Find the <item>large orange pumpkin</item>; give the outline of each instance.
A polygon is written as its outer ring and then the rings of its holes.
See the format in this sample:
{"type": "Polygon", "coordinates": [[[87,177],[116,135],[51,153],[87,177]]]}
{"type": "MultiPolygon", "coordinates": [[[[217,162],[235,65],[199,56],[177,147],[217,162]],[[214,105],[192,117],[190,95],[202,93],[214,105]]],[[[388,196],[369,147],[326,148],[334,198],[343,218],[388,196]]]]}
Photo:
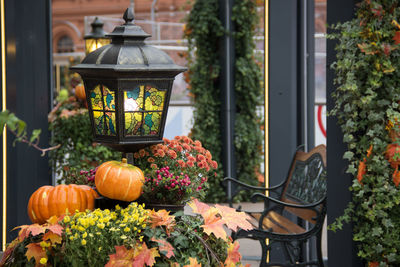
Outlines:
{"type": "Polygon", "coordinates": [[[78,99],[82,100],[86,100],[85,88],[84,87],[82,84],[80,84],[75,87],[75,95],[78,99]]]}
{"type": "Polygon", "coordinates": [[[48,186],[43,186],[38,189],[31,195],[28,205],[28,215],[33,223],[37,223],[41,224],[46,222],[46,220],[55,215],[58,216],[65,214],[67,210],[72,214],[77,210],[82,211],[94,209],[94,204],[95,198],[99,196],[91,187],[84,185],[79,185],[72,184],[68,185],[48,186]]]}
{"type": "Polygon", "coordinates": [[[131,201],[135,200],[140,197],[142,191],[142,187],[144,182],[144,175],[142,171],[137,167],[129,164],[127,164],[127,160],[123,157],[122,162],[114,161],[110,161],[106,162],[99,166],[96,172],[95,179],[96,188],[100,194],[111,199],[114,199],[124,201],[131,201]]]}

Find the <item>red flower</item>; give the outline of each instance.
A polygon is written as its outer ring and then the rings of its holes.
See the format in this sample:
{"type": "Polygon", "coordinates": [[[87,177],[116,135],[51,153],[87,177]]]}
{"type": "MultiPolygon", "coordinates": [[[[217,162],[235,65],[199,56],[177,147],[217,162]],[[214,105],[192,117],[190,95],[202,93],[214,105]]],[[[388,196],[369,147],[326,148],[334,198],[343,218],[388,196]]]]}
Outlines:
{"type": "Polygon", "coordinates": [[[198,162],[197,161],[197,166],[200,168],[204,168],[205,166],[204,167],[204,162],[202,161],[198,162]]]}
{"type": "Polygon", "coordinates": [[[154,169],[158,169],[158,166],[154,163],[153,162],[150,166],[150,168],[154,169]]]}
{"type": "Polygon", "coordinates": [[[215,161],[213,161],[210,163],[212,168],[215,169],[219,168],[218,167],[218,163],[215,161]]]}
{"type": "Polygon", "coordinates": [[[149,163],[154,163],[155,161],[155,159],[151,157],[149,157],[148,160],[149,163]]]}
{"type": "Polygon", "coordinates": [[[210,160],[212,159],[212,155],[211,155],[210,151],[206,150],[205,153],[206,158],[210,160]]]}
{"type": "Polygon", "coordinates": [[[168,145],[170,142],[170,140],[166,138],[163,138],[164,143],[168,145]]]}
{"type": "Polygon", "coordinates": [[[140,149],[139,152],[140,157],[144,157],[146,155],[146,151],[144,149],[140,149]]]}
{"type": "Polygon", "coordinates": [[[194,141],[194,145],[197,147],[201,147],[202,145],[200,141],[199,140],[195,140],[197,141],[194,141]]]}
{"type": "Polygon", "coordinates": [[[182,152],[183,150],[182,146],[178,145],[177,147],[176,145],[176,149],[178,152],[182,152]]]}
{"type": "Polygon", "coordinates": [[[182,136],[184,137],[182,138],[184,143],[189,144],[191,140],[191,139],[186,136],[182,136]]]}
{"type": "Polygon", "coordinates": [[[158,149],[157,152],[159,156],[160,157],[164,157],[165,155],[165,153],[163,149],[158,149]]]}
{"type": "Polygon", "coordinates": [[[169,149],[168,154],[172,159],[176,159],[177,157],[177,155],[175,151],[174,150],[170,150],[169,149]]]}
{"type": "Polygon", "coordinates": [[[194,166],[194,162],[192,161],[188,161],[187,164],[187,166],[192,167],[194,166]]]}
{"type": "Polygon", "coordinates": [[[198,162],[199,161],[204,161],[207,159],[203,156],[205,155],[198,154],[196,158],[198,162]]]}
{"type": "Polygon", "coordinates": [[[180,140],[182,139],[181,136],[175,136],[174,139],[179,141],[180,140]]]}
{"type": "Polygon", "coordinates": [[[188,161],[195,162],[196,160],[197,159],[192,156],[189,156],[187,157],[188,161]]]}
{"type": "Polygon", "coordinates": [[[191,146],[187,145],[189,144],[183,143],[185,144],[182,144],[183,149],[187,151],[191,151],[191,146]]]}
{"type": "Polygon", "coordinates": [[[186,163],[182,160],[178,160],[178,164],[183,168],[187,167],[186,166],[186,163]]]}
{"type": "Polygon", "coordinates": [[[134,154],[134,158],[137,159],[140,157],[139,153],[135,152],[134,154]]]}

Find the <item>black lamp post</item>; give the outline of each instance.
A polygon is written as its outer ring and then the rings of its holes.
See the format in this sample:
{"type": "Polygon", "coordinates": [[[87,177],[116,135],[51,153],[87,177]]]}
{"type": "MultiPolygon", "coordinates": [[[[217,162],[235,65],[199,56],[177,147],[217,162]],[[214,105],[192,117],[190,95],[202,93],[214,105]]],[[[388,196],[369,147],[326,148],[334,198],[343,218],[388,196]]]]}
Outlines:
{"type": "Polygon", "coordinates": [[[92,31],[88,34],[84,36],[85,42],[85,51],[86,55],[101,47],[110,43],[110,39],[106,37],[106,33],[104,32],[103,27],[104,24],[97,16],[94,21],[91,23],[92,31]]]}
{"type": "Polygon", "coordinates": [[[111,43],[96,50],[86,56],[82,63],[71,68],[80,74],[84,83],[94,140],[120,151],[125,152],[132,152],[149,145],[162,142],[163,134],[172,87],[175,76],[187,69],[175,64],[171,58],[164,52],[156,48],[144,44],[144,39],[150,36],[139,27],[133,23],[134,17],[132,8],[128,8],[123,17],[126,23],[116,27],[112,33],[105,35],[112,38],[111,43]]]}

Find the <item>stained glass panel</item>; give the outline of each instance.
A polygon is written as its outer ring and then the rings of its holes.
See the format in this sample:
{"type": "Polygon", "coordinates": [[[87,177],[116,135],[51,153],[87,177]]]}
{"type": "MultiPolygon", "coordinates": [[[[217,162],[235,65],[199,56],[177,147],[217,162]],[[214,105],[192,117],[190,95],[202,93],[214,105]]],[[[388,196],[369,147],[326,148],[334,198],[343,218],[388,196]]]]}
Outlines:
{"type": "Polygon", "coordinates": [[[116,135],[116,128],[115,113],[113,112],[106,112],[105,115],[106,125],[105,134],[108,135],[116,135]]]}
{"type": "Polygon", "coordinates": [[[140,86],[132,90],[126,91],[124,91],[124,110],[127,111],[142,111],[143,109],[143,100],[144,90],[144,86],[140,86]]]}
{"type": "Polygon", "coordinates": [[[146,85],[145,94],[145,110],[148,111],[162,111],[164,106],[165,95],[166,91],[161,91],[149,85],[146,85]]]}
{"type": "Polygon", "coordinates": [[[115,111],[115,92],[108,89],[107,87],[103,86],[103,95],[105,106],[105,110],[115,111]]]}
{"type": "Polygon", "coordinates": [[[146,135],[158,135],[160,125],[161,121],[161,112],[148,112],[144,113],[144,117],[143,134],[146,135]]]}
{"type": "Polygon", "coordinates": [[[91,89],[90,96],[92,108],[94,110],[103,110],[102,96],[100,88],[100,86],[96,86],[92,91],[91,89]]]}
{"type": "Polygon", "coordinates": [[[132,113],[125,113],[125,129],[126,135],[141,135],[142,127],[142,113],[140,112],[136,112],[132,113]]]}
{"type": "Polygon", "coordinates": [[[95,111],[93,111],[94,123],[96,134],[102,135],[103,133],[104,127],[104,123],[103,118],[104,120],[104,116],[103,112],[95,111]]]}

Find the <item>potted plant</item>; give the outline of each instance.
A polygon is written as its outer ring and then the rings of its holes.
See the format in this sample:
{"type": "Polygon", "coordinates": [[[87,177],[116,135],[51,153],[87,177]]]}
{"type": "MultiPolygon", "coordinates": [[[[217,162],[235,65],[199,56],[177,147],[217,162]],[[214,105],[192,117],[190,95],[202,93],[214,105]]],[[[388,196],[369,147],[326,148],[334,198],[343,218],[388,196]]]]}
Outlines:
{"type": "Polygon", "coordinates": [[[182,209],[185,203],[193,198],[202,198],[208,186],[207,181],[210,177],[215,175],[215,170],[218,166],[217,162],[213,160],[210,152],[203,147],[199,140],[194,141],[190,138],[186,136],[177,136],[172,140],[164,139],[164,143],[151,146],[134,153],[135,165],[140,167],[144,172],[145,176],[145,180],[143,188],[142,198],[148,207],[175,209],[182,209]]]}

